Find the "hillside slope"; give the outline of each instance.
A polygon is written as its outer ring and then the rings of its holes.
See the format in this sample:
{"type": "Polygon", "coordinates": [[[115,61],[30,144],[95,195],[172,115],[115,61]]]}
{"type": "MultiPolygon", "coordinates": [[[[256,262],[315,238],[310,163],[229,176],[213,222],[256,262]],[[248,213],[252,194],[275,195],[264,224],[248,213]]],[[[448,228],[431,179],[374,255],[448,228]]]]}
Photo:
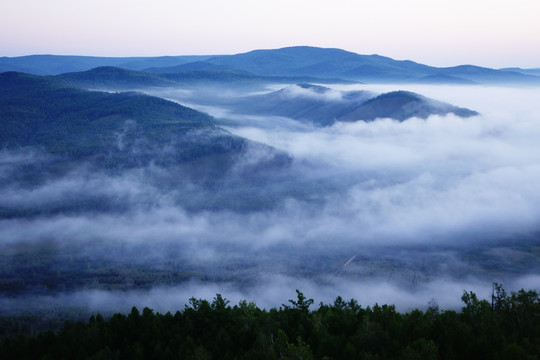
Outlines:
{"type": "Polygon", "coordinates": [[[302,121],[307,121],[322,126],[332,125],[337,121],[349,122],[362,120],[371,121],[377,118],[390,118],[402,121],[412,117],[425,118],[431,115],[445,115],[452,113],[461,117],[468,117],[478,115],[475,111],[455,106],[406,91],[396,91],[380,95],[367,91],[337,91],[326,87],[308,84],[300,84],[287,87],[267,94],[252,96],[237,100],[233,105],[234,110],[241,113],[249,114],[282,116],[302,121]]]}
{"type": "Polygon", "coordinates": [[[226,168],[248,147],[259,146],[215,126],[210,116],[167,100],[138,93],[109,93],[88,91],[70,87],[49,78],[11,72],[0,74],[0,146],[5,148],[40,147],[50,153],[76,160],[85,160],[101,167],[124,167],[143,166],[151,162],[166,165],[188,162],[202,164],[200,160],[211,161],[207,169],[226,168]]]}

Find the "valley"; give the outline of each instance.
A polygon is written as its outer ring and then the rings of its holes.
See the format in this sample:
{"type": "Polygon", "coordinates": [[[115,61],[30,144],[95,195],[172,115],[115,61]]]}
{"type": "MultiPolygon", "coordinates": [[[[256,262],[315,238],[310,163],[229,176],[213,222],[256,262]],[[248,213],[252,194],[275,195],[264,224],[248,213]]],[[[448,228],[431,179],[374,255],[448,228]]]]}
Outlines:
{"type": "MultiPolygon", "coordinates": [[[[493,281],[505,283],[509,289],[539,283],[539,195],[534,184],[539,175],[537,105],[538,88],[533,73],[466,68],[442,69],[380,57],[364,57],[331,49],[293,48],[275,50],[273,68],[264,67],[264,51],[229,57],[183,59],[181,64],[166,59],[132,59],[137,67],[118,62],[92,62],[93,69],[45,75],[10,72],[0,73],[0,289],[3,314],[61,308],[112,311],[139,304],[162,310],[185,303],[189,297],[224,293],[235,301],[247,298],[269,308],[285,301],[297,287],[317,294],[317,301],[330,301],[337,294],[367,303],[388,301],[405,310],[424,305],[434,298],[447,308],[459,307],[459,294],[465,289],[488,292],[493,281]],[[375,65],[385,73],[375,80],[375,65]],[[359,76],[369,69],[370,78],[359,76]],[[427,75],[437,84],[424,82],[427,75]]],[[[54,57],[35,72],[48,73],[55,63],[62,70],[64,65],[54,57]]]]}

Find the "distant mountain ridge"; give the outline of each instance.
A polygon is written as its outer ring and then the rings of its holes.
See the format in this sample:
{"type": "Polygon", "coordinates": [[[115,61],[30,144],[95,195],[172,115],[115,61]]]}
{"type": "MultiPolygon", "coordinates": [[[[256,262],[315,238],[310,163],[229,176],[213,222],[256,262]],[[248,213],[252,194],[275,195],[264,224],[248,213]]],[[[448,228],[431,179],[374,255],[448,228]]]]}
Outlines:
{"type": "Polygon", "coordinates": [[[193,70],[175,73],[153,73],[124,69],[118,67],[104,66],[81,72],[72,72],[55,75],[54,78],[72,86],[94,89],[119,90],[144,88],[149,87],[173,87],[196,84],[198,85],[228,83],[235,83],[235,85],[254,85],[271,82],[278,83],[312,82],[329,83],[351,83],[341,79],[328,79],[303,76],[263,76],[241,71],[217,70],[193,70]]]}
{"type": "Polygon", "coordinates": [[[102,66],[113,66],[131,70],[144,70],[149,73],[158,74],[184,73],[192,71],[212,71],[250,74],[257,76],[292,76],[326,78],[333,78],[364,82],[408,82],[431,83],[470,84],[478,83],[483,84],[512,83],[525,84],[540,84],[540,73],[535,69],[510,68],[497,70],[473,65],[463,65],[452,67],[434,67],[407,60],[398,60],[378,55],[362,55],[339,49],[297,46],[267,50],[256,50],[235,55],[117,58],[111,58],[41,55],[13,58],[0,58],[0,72],[11,70],[20,71],[36,74],[57,74],[69,72],[83,71],[102,66]]]}
{"type": "MultiPolygon", "coordinates": [[[[510,82],[525,83],[540,83],[540,77],[522,74],[518,72],[498,70],[471,65],[464,65],[453,67],[439,68],[417,63],[409,60],[395,60],[391,58],[378,55],[361,55],[343,50],[300,46],[271,50],[256,50],[246,53],[234,55],[213,57],[201,62],[207,64],[207,69],[224,66],[249,71],[257,74],[274,75],[288,75],[293,74],[307,76],[330,77],[344,78],[350,80],[370,82],[415,82],[428,76],[446,75],[465,82],[492,83],[510,82]]],[[[185,63],[184,68],[190,65],[185,63]]]]}
{"type": "Polygon", "coordinates": [[[338,91],[322,86],[307,84],[297,84],[267,94],[250,96],[236,101],[232,106],[235,111],[248,114],[284,116],[297,120],[310,122],[320,126],[329,126],[338,121],[349,122],[362,121],[370,121],[380,118],[391,118],[396,120],[403,121],[411,117],[426,118],[431,115],[445,115],[452,113],[461,117],[467,117],[479,115],[476,111],[458,107],[411,92],[405,91],[395,91],[378,95],[369,91],[338,91]]]}
{"type": "Polygon", "coordinates": [[[73,72],[56,75],[55,78],[65,83],[81,87],[97,89],[108,88],[113,87],[121,89],[127,88],[132,89],[138,87],[149,87],[172,86],[178,85],[176,82],[163,77],[152,74],[110,66],[104,66],[81,72],[73,72]]]}
{"type": "Polygon", "coordinates": [[[540,68],[525,69],[519,68],[513,67],[515,68],[507,68],[499,69],[499,70],[516,72],[528,75],[540,76],[540,68]]]}
{"type": "Polygon", "coordinates": [[[111,66],[118,67],[130,70],[143,70],[152,67],[165,67],[203,60],[210,58],[212,56],[172,56],[150,57],[108,57],[57,55],[28,55],[30,56],[12,57],[0,57],[0,73],[10,71],[23,72],[38,75],[56,75],[69,72],[77,72],[89,70],[93,68],[104,66],[111,66]]]}

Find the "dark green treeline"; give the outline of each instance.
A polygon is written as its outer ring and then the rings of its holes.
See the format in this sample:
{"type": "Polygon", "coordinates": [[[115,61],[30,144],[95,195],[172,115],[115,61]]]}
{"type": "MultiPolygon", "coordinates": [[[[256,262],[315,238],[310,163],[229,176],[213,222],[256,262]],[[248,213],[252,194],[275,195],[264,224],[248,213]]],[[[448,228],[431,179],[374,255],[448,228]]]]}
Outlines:
{"type": "Polygon", "coordinates": [[[461,311],[440,311],[435,304],[425,311],[416,310],[406,313],[398,313],[394,306],[382,305],[363,308],[355,300],[345,301],[339,296],[331,305],[321,303],[315,311],[308,309],[313,302],[297,290],[297,299],[277,309],[265,310],[245,301],[233,306],[219,294],[211,301],[193,298],[182,312],[159,314],[146,307],[141,312],[134,307],[128,315],[116,314],[106,320],[100,315],[92,316],[88,322],[67,322],[58,333],[44,332],[35,337],[18,336],[4,341],[0,348],[0,359],[269,359],[535,359],[540,358],[540,300],[538,292],[522,290],[508,294],[500,285],[495,284],[491,300],[480,300],[473,292],[463,292],[464,306],[461,311]]]}

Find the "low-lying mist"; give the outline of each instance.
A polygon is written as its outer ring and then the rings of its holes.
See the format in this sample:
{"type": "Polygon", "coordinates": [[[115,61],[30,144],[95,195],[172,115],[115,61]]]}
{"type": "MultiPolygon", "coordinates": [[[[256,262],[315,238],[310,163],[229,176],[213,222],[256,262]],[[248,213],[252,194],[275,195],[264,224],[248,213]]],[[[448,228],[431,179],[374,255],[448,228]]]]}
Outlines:
{"type": "MultiPolygon", "coordinates": [[[[132,306],[149,306],[160,311],[180,309],[191,296],[211,299],[218,292],[235,303],[244,298],[264,307],[279,306],[295,296],[294,289],[299,289],[317,301],[329,302],[337,296],[356,298],[364,307],[378,302],[396,304],[401,310],[424,306],[433,298],[443,308],[457,308],[463,290],[475,290],[483,297],[488,296],[493,281],[501,282],[508,288],[540,288],[540,144],[540,106],[537,102],[540,88],[516,88],[432,86],[394,86],[340,85],[335,89],[381,91],[404,89],[479,111],[481,115],[464,119],[453,115],[405,120],[380,119],[370,122],[338,123],[325,128],[306,125],[287,118],[236,115],[222,104],[210,109],[207,103],[195,104],[196,94],[190,93],[186,101],[210,112],[229,132],[285,151],[293,160],[285,167],[250,178],[244,170],[267,156],[262,146],[240,158],[222,179],[201,183],[181,170],[151,165],[114,172],[98,171],[83,162],[65,172],[56,172],[56,158],[39,149],[1,150],[0,155],[0,267],[2,281],[0,305],[4,312],[18,312],[29,308],[44,309],[61,305],[80,306],[94,310],[127,311],[132,306]]],[[[181,101],[188,92],[180,91],[176,100],[181,101]]]]}

